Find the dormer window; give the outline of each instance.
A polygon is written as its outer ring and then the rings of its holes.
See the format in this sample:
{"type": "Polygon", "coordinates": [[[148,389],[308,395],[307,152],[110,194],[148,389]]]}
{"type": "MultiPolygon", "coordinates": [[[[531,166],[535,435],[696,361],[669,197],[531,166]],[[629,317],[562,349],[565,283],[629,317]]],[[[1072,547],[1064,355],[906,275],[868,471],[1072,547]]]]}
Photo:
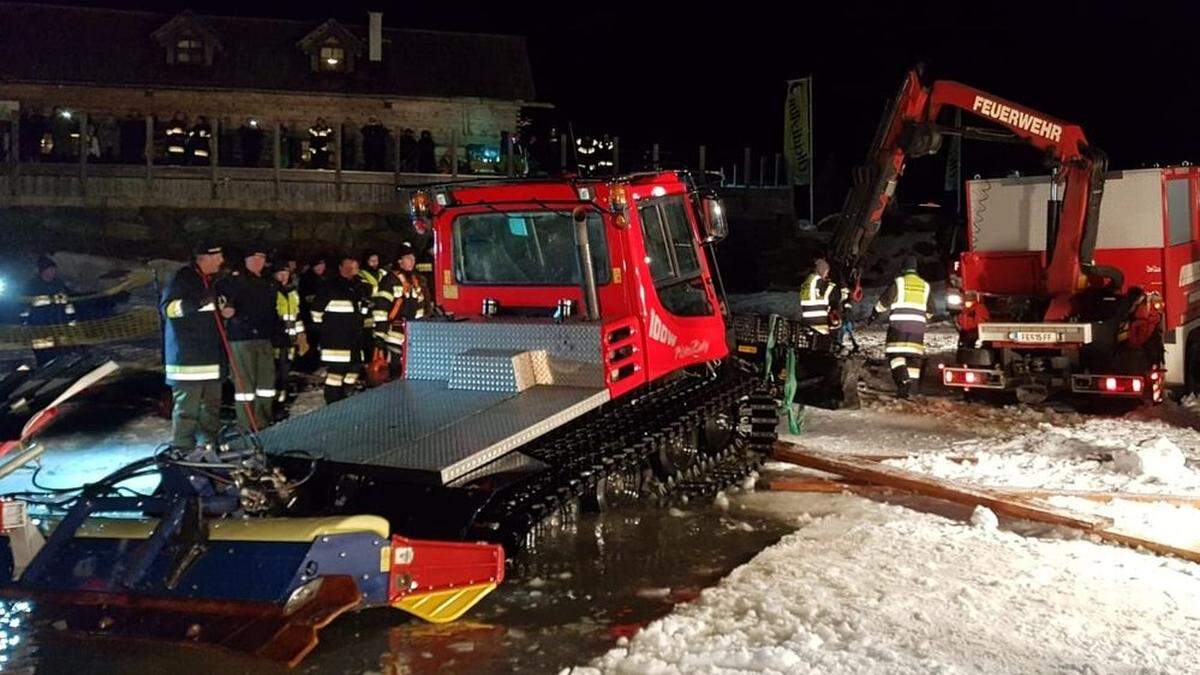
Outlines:
{"type": "Polygon", "coordinates": [[[176,41],[175,52],[175,62],[182,64],[201,64],[205,62],[204,49],[204,44],[202,40],[194,37],[186,37],[176,41]]]}
{"type": "Polygon", "coordinates": [[[221,49],[220,41],[216,34],[210,29],[205,21],[188,11],[184,11],[174,17],[151,35],[165,51],[166,63],[191,66],[207,66],[212,64],[215,53],[221,49]]]}
{"type": "Polygon", "coordinates": [[[354,73],[356,64],[356,60],[362,56],[364,49],[363,40],[332,18],[319,26],[298,42],[298,46],[309,56],[312,71],[318,73],[354,73]]]}
{"type": "Polygon", "coordinates": [[[346,72],[347,68],[347,61],[344,49],[335,42],[331,42],[321,47],[320,51],[318,65],[320,71],[327,72],[346,72]]]}

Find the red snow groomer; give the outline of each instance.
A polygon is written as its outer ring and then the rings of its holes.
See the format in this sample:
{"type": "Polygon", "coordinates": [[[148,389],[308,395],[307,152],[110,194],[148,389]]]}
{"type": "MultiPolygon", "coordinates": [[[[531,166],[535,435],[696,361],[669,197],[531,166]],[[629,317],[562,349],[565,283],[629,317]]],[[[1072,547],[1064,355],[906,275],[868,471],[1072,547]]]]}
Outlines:
{"type": "Polygon", "coordinates": [[[316,630],[350,609],[391,605],[431,620],[452,620],[488,593],[502,579],[504,559],[580,508],[603,509],[644,497],[699,496],[739,482],[768,455],[775,439],[776,407],[758,376],[729,355],[725,312],[710,246],[725,234],[725,214],[716,195],[681,172],[650,172],[606,179],[485,180],[431,187],[412,194],[412,216],[434,235],[434,286],[439,313],[405,325],[405,377],[271,427],[257,435],[236,435],[226,447],[193,453],[166,451],[58,500],[66,512],[54,527],[34,528],[23,518],[0,541],[0,570],[11,572],[0,597],[33,600],[45,619],[84,631],[212,644],[294,663],[316,645],[316,630]],[[159,471],[163,481],[153,496],[129,496],[121,482],[149,471],[159,471]]]}
{"type": "MultiPolygon", "coordinates": [[[[952,279],[961,286],[947,291],[948,309],[956,316],[960,339],[956,362],[941,370],[943,384],[956,389],[1014,391],[1022,401],[1037,402],[1054,393],[1161,400],[1166,377],[1164,345],[1189,339],[1174,328],[1185,322],[1189,302],[1180,288],[1192,282],[1188,275],[1170,276],[1193,260],[1194,174],[1186,170],[1155,170],[1144,175],[1129,171],[1108,178],[1110,182],[1125,176],[1119,195],[1103,200],[1107,165],[1106,155],[1087,141],[1082,128],[950,80],[924,84],[919,70],[909,71],[881,124],[859,186],[852,192],[835,237],[834,264],[853,287],[861,257],[874,236],[908,159],[937,153],[945,136],[1027,145],[1042,153],[1051,173],[1047,178],[971,182],[967,227],[970,248],[956,264],[952,279]],[[945,125],[951,110],[993,124],[987,128],[945,125]]],[[[1171,367],[1175,379],[1183,375],[1183,362],[1171,367]]]]}

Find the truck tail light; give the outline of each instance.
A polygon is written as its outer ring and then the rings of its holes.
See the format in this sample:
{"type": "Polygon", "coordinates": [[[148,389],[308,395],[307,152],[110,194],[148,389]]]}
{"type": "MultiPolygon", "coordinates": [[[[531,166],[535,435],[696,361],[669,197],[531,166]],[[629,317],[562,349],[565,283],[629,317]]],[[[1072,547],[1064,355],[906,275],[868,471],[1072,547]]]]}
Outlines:
{"type": "MultiPolygon", "coordinates": [[[[1077,393],[1087,393],[1109,395],[1141,395],[1146,387],[1147,380],[1141,376],[1125,375],[1084,375],[1073,375],[1071,379],[1071,390],[1077,393]]],[[[1151,382],[1156,382],[1157,372],[1153,372],[1148,376],[1151,382]]]]}
{"type": "Polygon", "coordinates": [[[954,366],[944,368],[942,377],[944,385],[953,387],[997,389],[1005,388],[1005,378],[1000,371],[976,369],[963,366],[954,366]]]}

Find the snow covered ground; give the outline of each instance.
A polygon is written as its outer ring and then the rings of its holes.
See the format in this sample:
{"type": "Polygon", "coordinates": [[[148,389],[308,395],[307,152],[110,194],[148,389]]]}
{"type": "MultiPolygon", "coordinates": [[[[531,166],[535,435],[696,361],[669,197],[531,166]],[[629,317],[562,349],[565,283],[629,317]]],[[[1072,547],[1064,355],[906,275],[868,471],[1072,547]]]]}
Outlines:
{"type": "MultiPolygon", "coordinates": [[[[758,508],[793,513],[798,530],[666,617],[619,641],[608,653],[566,671],[574,675],[624,673],[1041,673],[1194,673],[1200,656],[1200,568],[1198,564],[1084,539],[1074,532],[1000,519],[986,509],[971,510],[902,496],[872,500],[848,494],[759,493],[733,498],[730,509],[758,508]]],[[[1200,467],[1200,402],[1194,399],[1120,417],[1095,417],[1063,409],[986,405],[935,394],[903,401],[868,392],[862,410],[805,410],[804,433],[784,440],[832,452],[866,455],[908,455],[885,463],[964,484],[997,488],[1119,493],[1193,498],[1180,501],[1093,500],[1071,495],[1046,499],[1053,506],[1112,519],[1115,529],[1180,547],[1200,547],[1200,467]]],[[[954,348],[952,332],[933,330],[930,342],[931,360],[954,348]]],[[[858,334],[872,358],[881,349],[882,331],[876,328],[858,334]]],[[[792,465],[775,462],[764,467],[768,475],[807,473],[792,465]]],[[[757,300],[765,307],[780,307],[781,298],[757,300]]]]}
{"type": "Polygon", "coordinates": [[[1082,540],[1035,538],[835,494],[827,499],[843,502],[837,513],[815,518],[800,514],[800,528],[713,587],[587,665],[572,670],[573,675],[608,673],[1080,673],[1193,673],[1200,650],[1200,566],[1082,540]]]}

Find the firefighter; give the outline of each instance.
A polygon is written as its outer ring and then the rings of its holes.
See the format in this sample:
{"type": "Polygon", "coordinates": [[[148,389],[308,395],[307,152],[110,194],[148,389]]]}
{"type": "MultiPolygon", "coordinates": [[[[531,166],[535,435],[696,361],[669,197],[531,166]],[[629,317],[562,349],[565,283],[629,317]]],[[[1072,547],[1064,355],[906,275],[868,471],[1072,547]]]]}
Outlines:
{"type": "Polygon", "coordinates": [[[330,141],[334,133],[333,130],[323,118],[318,117],[315,123],[308,128],[309,138],[309,144],[312,168],[319,169],[327,169],[330,155],[330,141]]]}
{"type": "Polygon", "coordinates": [[[319,255],[311,258],[306,268],[300,275],[298,286],[301,304],[301,314],[306,330],[310,349],[309,354],[298,365],[306,372],[313,372],[319,365],[320,327],[314,320],[312,309],[321,290],[327,282],[327,260],[325,256],[319,255]]]}
{"type": "Polygon", "coordinates": [[[276,311],[274,282],[264,271],[268,256],[264,246],[254,245],[247,251],[240,269],[235,270],[218,284],[218,291],[224,306],[233,308],[237,313],[228,321],[227,332],[233,362],[231,372],[235,393],[235,408],[239,424],[246,430],[258,431],[271,424],[276,393],[275,382],[275,364],[273,347],[283,332],[283,325],[276,311]]]}
{"type": "Polygon", "coordinates": [[[205,116],[199,116],[195,125],[189,130],[187,138],[187,149],[192,165],[206,165],[210,163],[211,140],[212,130],[205,116]]]}
{"type": "Polygon", "coordinates": [[[276,310],[283,327],[283,334],[275,345],[275,382],[276,394],[274,415],[275,419],[281,419],[286,416],[285,407],[288,398],[289,378],[291,366],[297,358],[306,355],[309,349],[305,327],[300,315],[300,295],[292,276],[292,271],[287,265],[278,265],[273,271],[276,310]]]}
{"type": "MultiPolygon", "coordinates": [[[[377,251],[369,250],[364,252],[360,260],[358,276],[362,283],[362,291],[365,298],[372,299],[378,290],[381,282],[388,271],[381,267],[381,256],[377,251]]],[[[369,314],[364,318],[362,339],[360,347],[362,351],[361,357],[362,363],[371,363],[374,350],[374,345],[375,322],[373,314],[369,314]]]]}
{"type": "Polygon", "coordinates": [[[416,270],[416,251],[409,243],[405,242],[400,246],[391,270],[384,278],[374,297],[373,310],[376,338],[384,347],[388,355],[393,374],[398,374],[404,340],[403,324],[405,320],[422,318],[432,313],[431,294],[427,283],[416,270]]]}
{"type": "Polygon", "coordinates": [[[166,158],[168,164],[183,164],[186,158],[186,147],[188,135],[186,119],[181,112],[176,112],[168,123],[165,130],[166,158]]]}
{"type": "Polygon", "coordinates": [[[838,286],[829,280],[830,266],[824,258],[817,258],[813,270],[805,279],[801,288],[801,313],[802,323],[821,335],[830,335],[830,307],[840,306],[843,299],[838,286]]]}
{"type": "MultiPolygon", "coordinates": [[[[166,380],[172,389],[173,407],[172,417],[173,435],[172,445],[183,448],[193,448],[198,444],[198,431],[206,442],[216,443],[220,425],[219,412],[221,397],[222,365],[221,330],[217,313],[216,295],[211,277],[217,273],[223,263],[222,248],[203,241],[193,249],[193,263],[180,269],[165,288],[160,303],[165,326],[164,349],[166,380]]],[[[227,306],[220,309],[220,315],[230,319],[236,313],[233,307],[227,306]]]]}
{"type": "Polygon", "coordinates": [[[927,319],[932,316],[933,302],[930,284],[917,275],[917,258],[910,256],[905,259],[901,273],[881,296],[870,317],[871,322],[879,315],[887,311],[889,324],[885,350],[900,398],[907,398],[919,384],[924,353],[924,333],[927,319]]]}
{"type": "MultiPolygon", "coordinates": [[[[72,292],[58,275],[57,263],[50,256],[43,255],[37,259],[37,274],[30,279],[22,289],[29,308],[22,312],[23,323],[28,326],[54,326],[74,323],[76,309],[71,300],[72,292]]],[[[60,347],[52,331],[33,335],[30,346],[33,350],[38,365],[42,365],[56,357],[70,351],[70,348],[60,347]]]]}
{"type": "Polygon", "coordinates": [[[357,385],[361,363],[361,339],[365,314],[369,311],[368,296],[364,295],[362,282],[358,275],[358,261],[352,256],[344,255],[339,258],[339,265],[334,275],[321,289],[312,307],[313,320],[321,329],[320,357],[327,369],[324,390],[325,402],[330,403],[346,398],[349,390],[357,385]]]}

